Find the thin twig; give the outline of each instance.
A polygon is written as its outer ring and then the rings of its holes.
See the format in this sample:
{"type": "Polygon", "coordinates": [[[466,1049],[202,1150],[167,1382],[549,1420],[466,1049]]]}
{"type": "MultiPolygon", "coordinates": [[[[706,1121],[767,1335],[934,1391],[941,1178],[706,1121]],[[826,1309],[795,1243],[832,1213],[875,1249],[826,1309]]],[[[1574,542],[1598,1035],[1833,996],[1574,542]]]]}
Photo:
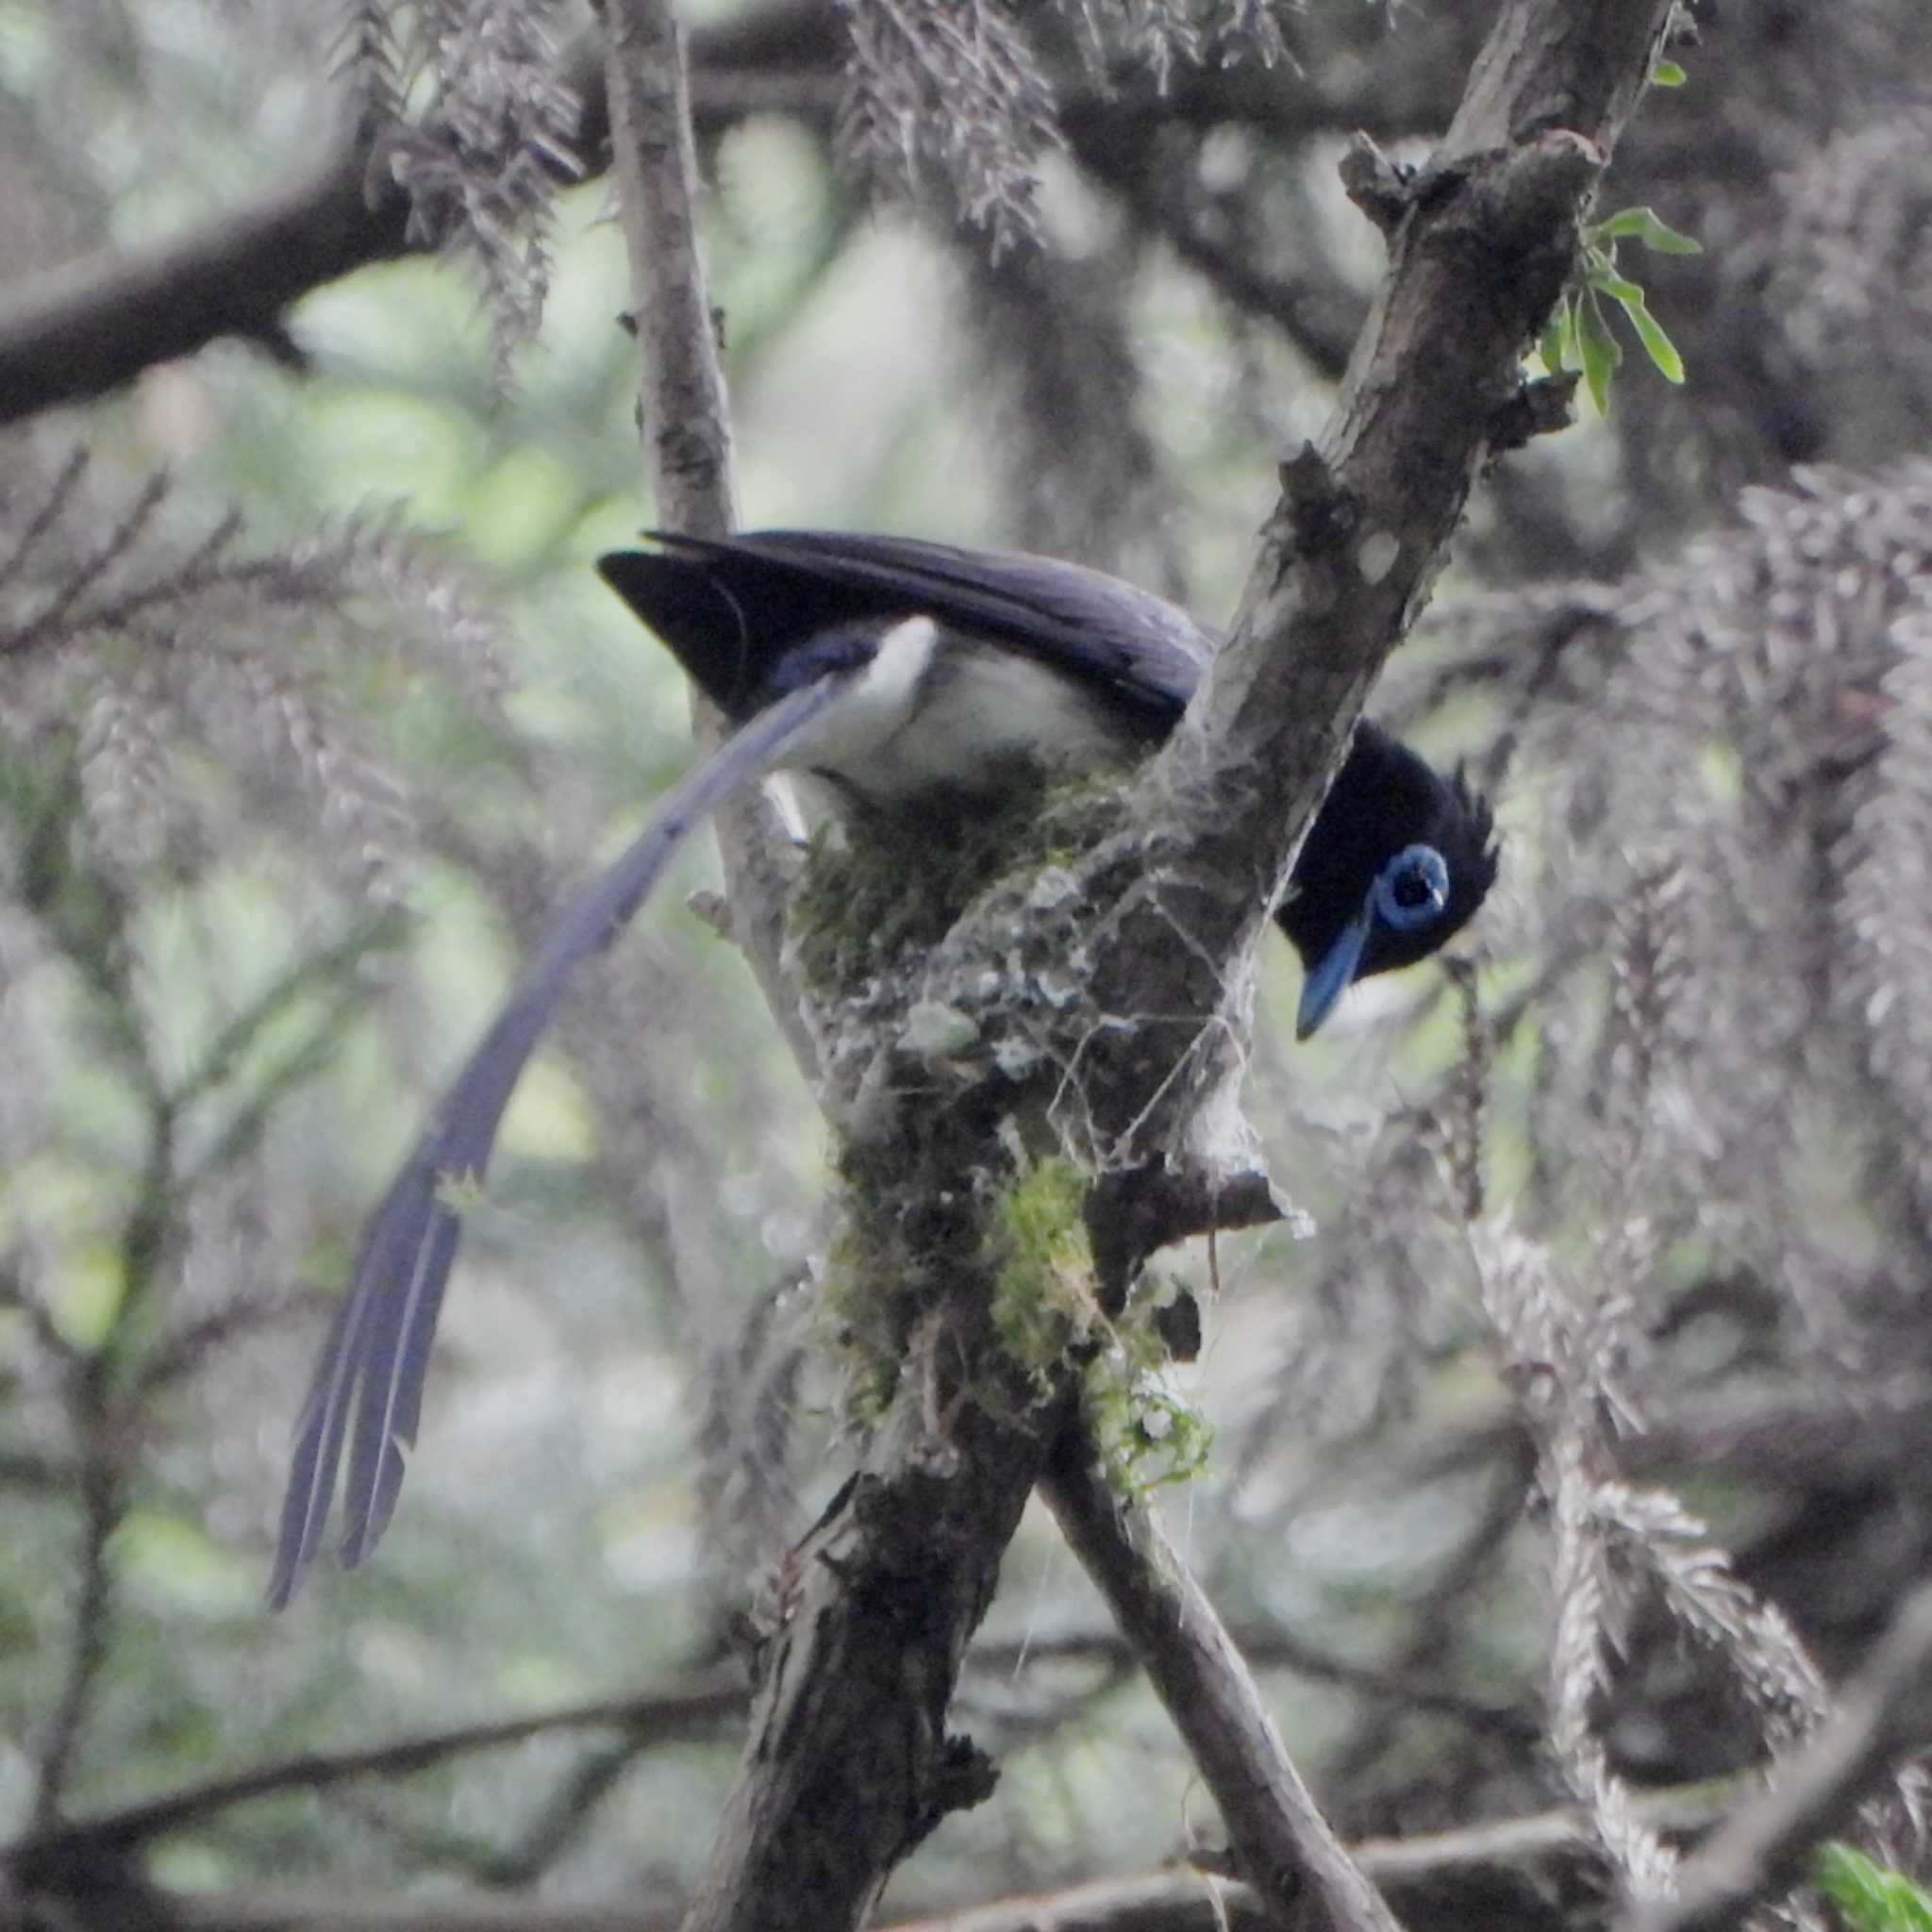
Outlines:
{"type": "Polygon", "coordinates": [[[29,558],[38,542],[60,517],[85,474],[91,458],[86,446],[77,444],[68,453],[61,469],[4,561],[0,561],[0,590],[4,590],[29,558]]]}
{"type": "Polygon", "coordinates": [[[95,1356],[79,1371],[83,1392],[75,1404],[87,1445],[80,1488],[83,1507],[76,1592],[72,1617],[68,1657],[60,1690],[37,1753],[32,1821],[36,1831],[46,1831],[58,1817],[99,1673],[108,1654],[113,1594],[107,1547],[123,1511],[121,1483],[109,1461],[102,1357],[95,1356]]]}
{"type": "Polygon", "coordinates": [[[479,1875],[492,1887],[522,1891],[535,1885],[581,1837],[605,1798],[614,1791],[640,1757],[658,1740],[631,1729],[582,1755],[558,1782],[514,1846],[493,1853],[484,1863],[479,1875]]]}
{"type": "Polygon", "coordinates": [[[119,1386],[123,1354],[142,1324],[169,1247],[175,1202],[175,1116],[155,1084],[153,1069],[141,1047],[133,1070],[150,1094],[149,1149],[138,1195],[119,1241],[123,1291],[105,1336],[73,1372],[69,1407],[73,1435],[82,1447],[79,1574],[66,1672],[38,1754],[32,1823],[42,1831],[57,1820],[100,1674],[113,1643],[114,1586],[108,1544],[127,1507],[127,1424],[119,1386]]]}
{"type": "MultiPolygon", "coordinates": [[[[1439,1716],[1526,1752],[1535,1747],[1541,1730],[1528,1712],[1444,1691],[1421,1674],[1411,1654],[1391,1664],[1365,1664],[1341,1657],[1273,1624],[1232,1628],[1230,1637],[1251,1668],[1284,1670],[1316,1681],[1342,1686],[1373,1700],[1439,1716]]],[[[1140,1661],[1119,1631],[1108,1630],[975,1644],[966,1661],[976,1672],[1010,1676],[1022,1669],[1059,1662],[1089,1662],[1105,1667],[1110,1679],[1118,1663],[1140,1661]]]]}
{"type": "Polygon", "coordinates": [[[721,1724],[742,1712],[746,1699],[740,1673],[721,1670],[681,1686],[625,1698],[599,1700],[541,1713],[431,1732],[358,1750],[308,1753],[182,1789],[152,1800],[75,1822],[22,1839],[8,1856],[17,1861],[48,1857],[58,1846],[133,1846],[244,1804],[291,1791],[317,1791],[367,1777],[395,1778],[480,1752],[506,1748],[554,1733],[589,1729],[612,1729],[650,1743],[714,1738],[721,1724]]]}
{"type": "Polygon", "coordinates": [[[1075,156],[1120,195],[1138,223],[1166,240],[1182,261],[1200,275],[1235,309],[1273,324],[1319,375],[1332,381],[1341,378],[1365,302],[1331,274],[1321,284],[1277,275],[1257,266],[1251,250],[1211,237],[1185,196],[1174,192],[1173,170],[1165,164],[1158,144],[1144,138],[1129,145],[1108,141],[1081,144],[1075,136],[1075,156]]]}
{"type": "Polygon", "coordinates": [[[9,654],[24,654],[52,637],[58,637],[78,600],[133,548],[165,497],[169,485],[165,472],[152,474],[130,508],[93,553],[70,564],[66,576],[48,604],[19,630],[4,641],[9,654]]]}

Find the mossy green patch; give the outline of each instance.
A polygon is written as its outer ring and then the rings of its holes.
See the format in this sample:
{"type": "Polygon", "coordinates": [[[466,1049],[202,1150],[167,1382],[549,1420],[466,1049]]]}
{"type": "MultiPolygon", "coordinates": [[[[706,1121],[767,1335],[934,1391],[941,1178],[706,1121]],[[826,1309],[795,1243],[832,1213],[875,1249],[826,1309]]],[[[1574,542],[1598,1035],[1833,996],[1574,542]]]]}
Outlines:
{"type": "Polygon", "coordinates": [[[1125,1313],[1111,1324],[1108,1346],[1095,1354],[1085,1369],[1081,1390],[1083,1412],[1111,1488],[1127,1496],[1190,1478],[1205,1468],[1214,1437],[1213,1425],[1178,1390],[1169,1353],[1156,1324],[1156,1313],[1165,1297],[1157,1283],[1147,1282],[1125,1313]]]}
{"type": "Polygon", "coordinates": [[[1043,1397],[1049,1391],[1053,1373],[1065,1362],[1069,1350],[1096,1337],[1105,1320],[1095,1295],[1094,1266],[1083,1213],[1086,1179],[1071,1160],[1058,1156],[1039,1161],[1018,1176],[994,1201],[991,1232],[993,1254],[992,1317],[995,1333],[1012,1359],[1027,1373],[1043,1397]]]}
{"type": "Polygon", "coordinates": [[[967,1118],[946,1106],[908,1109],[899,1133],[876,1142],[845,1141],[839,1150],[838,1170],[843,1196],[841,1224],[830,1251],[818,1303],[830,1342],[844,1361],[847,1380],[845,1407],[856,1422],[874,1422],[892,1399],[909,1340],[919,1321],[964,1273],[979,1269],[986,1148],[967,1118]]]}
{"type": "Polygon", "coordinates": [[[864,1428],[882,1421],[896,1391],[907,1340],[918,1305],[918,1296],[894,1268],[894,1258],[880,1255],[867,1237],[867,1226],[849,1208],[832,1242],[818,1287],[816,1312],[827,1344],[843,1367],[841,1407],[848,1421],[864,1428]]]}
{"type": "MultiPolygon", "coordinates": [[[[821,1285],[820,1308],[846,1368],[845,1410],[860,1425],[879,1421],[896,1394],[909,1340],[918,1322],[963,1266],[985,1275],[992,1333],[1036,1403],[1049,1400],[1070,1365],[1079,1373],[1082,1406],[1110,1484],[1124,1496],[1189,1478],[1206,1465],[1212,1427],[1178,1391],[1156,1316],[1164,1296],[1158,1283],[1146,1283],[1125,1313],[1110,1318],[1101,1307],[1085,1213],[1087,1177],[1074,1160],[1056,1155],[1030,1163],[998,1188],[987,1174],[937,1185],[943,1162],[913,1153],[889,1185],[860,1156],[848,1162],[847,1215],[821,1285]]],[[[1014,1384],[998,1395],[990,1382],[979,1387],[974,1399],[1012,1411],[1014,1384]]]]}

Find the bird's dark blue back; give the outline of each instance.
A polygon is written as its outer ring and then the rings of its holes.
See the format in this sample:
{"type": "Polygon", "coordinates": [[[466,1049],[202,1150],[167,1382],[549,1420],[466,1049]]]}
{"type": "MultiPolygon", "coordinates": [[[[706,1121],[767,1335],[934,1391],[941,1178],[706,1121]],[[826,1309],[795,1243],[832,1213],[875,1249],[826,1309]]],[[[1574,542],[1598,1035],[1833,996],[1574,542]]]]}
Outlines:
{"type": "Polygon", "coordinates": [[[825,532],[772,531],[717,541],[658,534],[655,551],[616,553],[599,560],[600,573],[635,613],[659,636],[710,699],[739,719],[766,687],[775,658],[804,638],[866,618],[884,620],[924,614],[955,633],[988,639],[1087,680],[1104,684],[1138,734],[1151,744],[1165,737],[1184,710],[1216,645],[1216,637],[1177,608],[1120,580],[1077,565],[1020,553],[970,551],[921,540],[825,532]]]}

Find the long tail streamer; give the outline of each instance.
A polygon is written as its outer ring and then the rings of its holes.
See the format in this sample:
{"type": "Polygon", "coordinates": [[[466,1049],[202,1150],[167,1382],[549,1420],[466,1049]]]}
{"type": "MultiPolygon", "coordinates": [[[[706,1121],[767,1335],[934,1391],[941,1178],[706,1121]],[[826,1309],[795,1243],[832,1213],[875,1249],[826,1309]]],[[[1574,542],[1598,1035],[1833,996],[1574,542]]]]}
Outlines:
{"type": "Polygon", "coordinates": [[[839,701],[857,675],[841,673],[796,689],[758,713],[666,797],[638,838],[564,912],[525,975],[431,1116],[420,1139],[364,1230],[350,1287],[330,1327],[296,1428],[268,1600],[277,1609],[289,1602],[322,1545],[346,1442],[349,1456],[341,1562],[353,1568],[372,1552],[392,1515],[418,1424],[434,1333],[460,1233],[463,1196],[481,1181],[509,1096],[579,965],[610,944],[640,908],[686,837],[712,809],[779,764],[799,737],[839,701]]]}

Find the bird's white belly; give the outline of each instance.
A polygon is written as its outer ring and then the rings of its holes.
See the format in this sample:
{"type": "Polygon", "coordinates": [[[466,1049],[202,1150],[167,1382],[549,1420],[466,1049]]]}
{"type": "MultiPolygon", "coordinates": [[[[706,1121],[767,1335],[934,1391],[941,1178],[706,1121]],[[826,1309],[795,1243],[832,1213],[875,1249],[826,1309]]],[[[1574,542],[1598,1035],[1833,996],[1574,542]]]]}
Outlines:
{"type": "Polygon", "coordinates": [[[785,757],[786,765],[823,774],[869,800],[885,802],[940,790],[968,792],[994,788],[1023,759],[1074,771],[1123,758],[1138,742],[1082,686],[1016,651],[945,641],[932,621],[920,616],[894,626],[845,697],[785,757]]]}

